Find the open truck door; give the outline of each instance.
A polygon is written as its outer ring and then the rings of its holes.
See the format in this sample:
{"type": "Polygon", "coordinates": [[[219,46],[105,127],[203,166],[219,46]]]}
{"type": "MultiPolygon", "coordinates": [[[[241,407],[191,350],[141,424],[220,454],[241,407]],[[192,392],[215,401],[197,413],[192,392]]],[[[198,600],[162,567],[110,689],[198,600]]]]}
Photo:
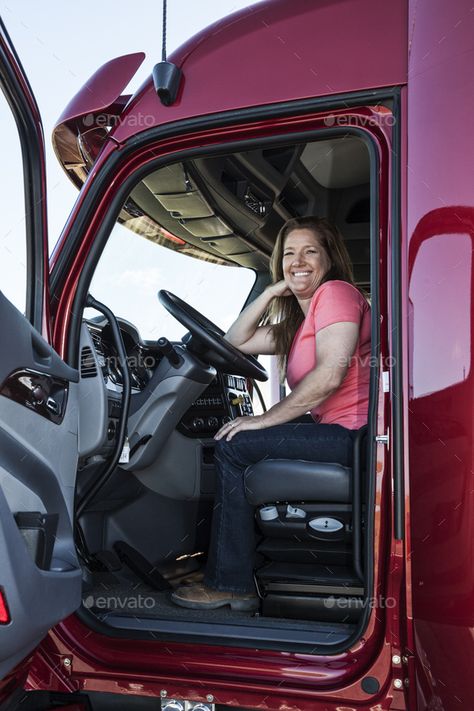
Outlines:
{"type": "Polygon", "coordinates": [[[53,625],[76,609],[80,603],[81,573],[75,550],[72,521],[77,454],[77,371],[65,364],[49,344],[45,311],[48,279],[45,159],[42,126],[35,98],[4,26],[0,20],[0,84],[16,124],[20,140],[24,179],[26,240],[26,309],[23,315],[0,290],[0,321],[2,328],[0,355],[0,678],[0,703],[21,685],[29,664],[19,664],[31,653],[53,625]],[[15,667],[22,672],[11,673],[15,667]]]}

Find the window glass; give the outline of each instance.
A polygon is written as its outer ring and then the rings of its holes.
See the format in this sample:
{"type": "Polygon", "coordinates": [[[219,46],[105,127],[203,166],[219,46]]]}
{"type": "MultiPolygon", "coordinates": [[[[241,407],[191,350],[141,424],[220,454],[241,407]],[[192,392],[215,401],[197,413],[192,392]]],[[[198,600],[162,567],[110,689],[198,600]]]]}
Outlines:
{"type": "MultiPolygon", "coordinates": [[[[124,318],[136,325],[143,340],[155,340],[165,335],[171,341],[181,339],[187,330],[160,305],[157,294],[160,289],[169,290],[191,305],[221,328],[227,330],[239,313],[254,283],[255,273],[250,269],[210,263],[179,253],[141,237],[120,225],[116,224],[98,263],[90,289],[93,297],[107,304],[114,312],[116,316],[124,318]]],[[[86,310],[86,319],[96,312],[86,310]]]]}
{"type": "Polygon", "coordinates": [[[5,173],[2,183],[0,208],[1,214],[0,241],[0,289],[9,300],[23,313],[25,312],[26,296],[26,242],[23,170],[21,148],[18,132],[13,114],[2,92],[0,90],[0,153],[5,173]]]}

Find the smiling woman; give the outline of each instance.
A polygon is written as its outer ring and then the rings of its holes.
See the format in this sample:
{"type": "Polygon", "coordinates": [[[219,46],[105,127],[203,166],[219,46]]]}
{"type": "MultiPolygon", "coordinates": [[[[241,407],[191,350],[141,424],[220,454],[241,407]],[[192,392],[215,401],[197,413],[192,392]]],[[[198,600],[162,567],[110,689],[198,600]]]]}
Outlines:
{"type": "MultiPolygon", "coordinates": [[[[343,594],[348,584],[356,597],[350,620],[356,622],[363,577],[352,540],[352,525],[361,534],[356,512],[352,524],[350,478],[357,432],[367,421],[369,361],[358,357],[370,351],[370,308],[362,291],[370,286],[370,160],[365,140],[345,132],[336,136],[254,145],[248,150],[196,154],[182,161],[150,167],[126,198],[96,266],[89,291],[117,313],[128,356],[132,385],[127,426],[128,450],[107,485],[81,511],[80,522],[86,554],[109,550],[124,556],[124,544],[141,556],[167,580],[180,611],[162,588],[156,609],[146,613],[157,622],[185,614],[190,622],[205,609],[216,624],[226,615],[247,612],[244,623],[254,626],[259,622],[248,614],[261,606],[255,595],[254,573],[261,588],[267,586],[267,573],[286,580],[292,591],[275,606],[267,595],[261,609],[270,624],[277,617],[279,635],[292,617],[316,624],[336,621],[338,638],[353,631],[344,627],[346,616],[321,608],[319,595],[328,588],[325,571],[312,568],[313,557],[337,569],[337,581],[330,589],[343,594]],[[294,511],[307,511],[296,533],[304,542],[300,551],[292,551],[291,541],[273,542],[273,531],[264,531],[265,542],[256,549],[254,517],[260,522],[261,503],[275,500],[295,502],[294,511]],[[270,377],[274,405],[266,412],[255,414],[254,386],[243,363],[251,355],[276,355],[293,391],[282,399],[276,369],[270,377]],[[222,358],[215,326],[207,322],[211,338],[188,325],[192,335],[160,313],[157,290],[179,294],[188,312],[201,313],[227,330],[224,339],[242,353],[222,358]],[[263,501],[252,500],[244,485],[243,471],[248,465],[277,458],[288,460],[292,476],[264,472],[258,481],[271,481],[263,501]],[[308,526],[318,513],[327,515],[343,529],[316,543],[308,526]],[[310,471],[310,477],[328,476],[327,484],[299,490],[304,477],[294,467],[300,461],[325,471],[310,471]],[[293,609],[295,575],[305,590],[305,610],[293,609]],[[274,500],[273,486],[286,479],[293,489],[274,500]],[[108,506],[111,490],[117,507],[108,506]],[[181,584],[199,580],[199,587],[181,584]]],[[[109,412],[109,431],[116,432],[122,383],[119,373],[109,367],[114,349],[110,329],[100,316],[83,320],[80,351],[98,360],[105,382],[98,388],[85,370],[81,383],[87,408],[87,426],[95,438],[84,444],[78,484],[79,501],[100,474],[100,460],[114,444],[99,421],[92,427],[92,413],[109,412]]],[[[276,514],[286,534],[295,535],[292,523],[283,509],[276,514]]],[[[89,598],[100,581],[93,572],[86,589],[89,598]]],[[[156,586],[139,566],[135,567],[138,577],[156,586]]],[[[87,609],[100,617],[105,612],[92,605],[87,609]]]]}
{"type": "Polygon", "coordinates": [[[284,244],[282,266],[283,275],[292,293],[301,300],[309,301],[317,287],[331,266],[328,255],[317,235],[312,230],[297,223],[297,229],[291,227],[291,221],[285,230],[286,237],[284,244]]]}
{"type": "Polygon", "coordinates": [[[215,453],[218,482],[209,553],[204,583],[180,588],[171,596],[178,605],[194,609],[212,609],[227,605],[236,610],[254,610],[259,606],[254,579],[254,559],[253,508],[247,499],[244,483],[246,468],[270,458],[292,460],[350,463],[353,445],[352,439],[367,422],[369,394],[371,318],[369,304],[354,285],[349,257],[341,236],[327,220],[314,217],[289,219],[280,231],[272,255],[271,263],[274,280],[283,272],[283,278],[270,287],[249,307],[242,312],[227,335],[229,341],[239,348],[243,336],[247,353],[260,353],[262,340],[267,344],[267,352],[280,356],[283,363],[288,361],[288,380],[293,392],[261,416],[240,417],[224,424],[214,437],[220,443],[215,453]],[[275,298],[283,305],[277,324],[259,327],[259,320],[275,298]],[[296,422],[295,418],[305,415],[309,410],[315,422],[296,422]],[[285,307],[289,302],[299,318],[293,320],[285,307]]]}
{"type": "Polygon", "coordinates": [[[287,292],[280,295],[270,306],[271,319],[275,324],[273,332],[279,357],[280,371],[284,372],[288,355],[296,333],[306,314],[316,288],[326,281],[339,279],[354,285],[354,276],[350,258],[342,236],[336,227],[323,218],[312,217],[290,219],[280,231],[272,255],[270,266],[274,283],[283,280],[289,288],[287,292]],[[281,298],[293,294],[293,299],[281,298]],[[332,255],[331,261],[328,254],[332,255]]]}

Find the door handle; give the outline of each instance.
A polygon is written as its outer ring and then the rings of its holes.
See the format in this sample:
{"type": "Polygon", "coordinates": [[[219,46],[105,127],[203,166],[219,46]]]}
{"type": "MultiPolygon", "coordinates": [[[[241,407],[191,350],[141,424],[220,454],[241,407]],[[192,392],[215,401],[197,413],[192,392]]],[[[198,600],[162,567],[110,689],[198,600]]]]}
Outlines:
{"type": "Polygon", "coordinates": [[[58,414],[60,410],[60,407],[56,400],[52,397],[48,397],[46,401],[46,407],[49,411],[55,415],[59,415],[58,414]]]}

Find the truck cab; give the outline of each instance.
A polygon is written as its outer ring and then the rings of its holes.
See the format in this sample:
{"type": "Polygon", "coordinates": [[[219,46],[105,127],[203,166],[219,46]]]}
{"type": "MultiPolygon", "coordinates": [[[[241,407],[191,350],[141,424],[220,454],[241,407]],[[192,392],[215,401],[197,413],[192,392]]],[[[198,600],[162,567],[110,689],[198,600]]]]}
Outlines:
{"type": "Polygon", "coordinates": [[[461,0],[451,5],[355,0],[327,2],[272,0],[235,14],[198,34],[165,61],[176,82],[163,90],[161,65],[133,96],[123,92],[145,57],[140,53],[117,58],[100,68],[65,109],[54,130],[53,145],[66,174],[80,190],[76,204],[49,260],[46,248],[44,166],[41,124],[34,98],[4,27],[2,31],[2,87],[18,122],[26,170],[28,289],[24,315],[1,293],[0,318],[9,335],[0,360],[1,509],[0,667],[5,708],[51,708],[61,700],[100,709],[113,702],[120,708],[179,708],[210,707],[326,709],[355,708],[422,709],[468,704],[473,692],[468,671],[455,657],[472,658],[470,582],[470,387],[472,190],[461,160],[474,141],[458,107],[472,101],[464,87],[469,76],[464,55],[473,50],[470,7],[461,0]],[[285,487],[275,486],[272,465],[248,484],[249,500],[255,508],[257,612],[183,610],[172,604],[170,594],[180,584],[200,580],[207,553],[215,495],[214,436],[225,421],[265,410],[286,394],[273,359],[246,357],[222,338],[235,317],[269,284],[269,260],[278,231],[288,218],[314,214],[330,219],[343,234],[358,285],[370,302],[372,339],[369,418],[356,438],[350,464],[285,462],[285,487]]]}

